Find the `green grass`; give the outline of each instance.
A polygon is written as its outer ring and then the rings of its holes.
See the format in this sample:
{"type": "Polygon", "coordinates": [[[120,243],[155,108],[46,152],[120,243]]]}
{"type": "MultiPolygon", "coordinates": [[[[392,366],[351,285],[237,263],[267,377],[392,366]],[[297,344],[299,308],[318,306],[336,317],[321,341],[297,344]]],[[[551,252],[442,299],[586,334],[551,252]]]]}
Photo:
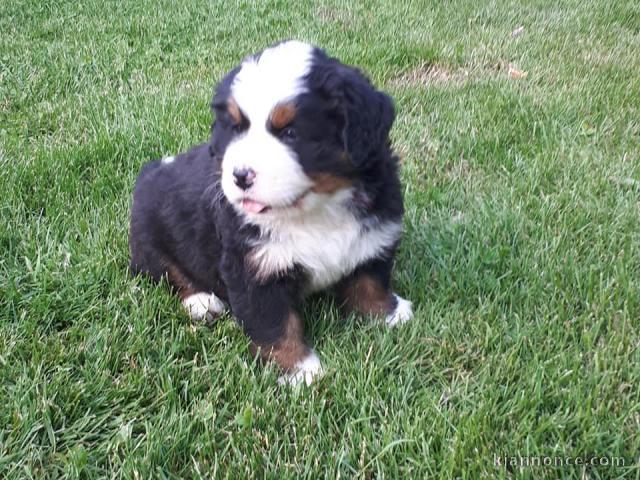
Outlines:
{"type": "Polygon", "coordinates": [[[496,2],[300,2],[36,1],[0,2],[0,467],[0,478],[242,478],[252,474],[268,478],[640,478],[640,4],[635,0],[496,2]],[[312,301],[305,312],[307,331],[329,371],[324,379],[309,389],[277,388],[275,369],[256,366],[247,354],[247,340],[228,318],[211,328],[192,324],[167,290],[128,276],[128,214],[133,183],[141,165],[149,159],[178,152],[207,138],[210,124],[209,102],[215,81],[246,55],[287,36],[315,42],[343,60],[366,69],[375,83],[395,96],[399,116],[392,135],[402,157],[407,210],[404,239],[394,274],[395,289],[415,303],[416,319],[395,331],[358,318],[340,319],[329,300],[312,301]],[[494,456],[624,456],[626,467],[503,468],[494,466],[494,456]],[[512,79],[508,67],[527,72],[526,78],[512,79]],[[524,25],[519,37],[509,34],[524,25]]]}

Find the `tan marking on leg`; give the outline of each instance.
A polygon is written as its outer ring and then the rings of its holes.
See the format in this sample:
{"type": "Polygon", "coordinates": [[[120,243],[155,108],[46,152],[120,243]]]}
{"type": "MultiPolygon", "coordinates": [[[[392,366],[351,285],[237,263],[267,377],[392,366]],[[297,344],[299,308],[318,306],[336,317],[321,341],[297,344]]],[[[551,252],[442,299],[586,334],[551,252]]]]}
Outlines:
{"type": "Polygon", "coordinates": [[[181,300],[185,300],[186,298],[199,292],[192,283],[179,266],[172,262],[167,262],[166,267],[169,282],[176,290],[177,294],[181,300]]]}
{"type": "Polygon", "coordinates": [[[192,319],[212,321],[222,313],[225,307],[224,302],[212,292],[203,291],[195,286],[184,272],[180,266],[175,263],[165,259],[164,264],[169,282],[185,308],[188,312],[192,319]]]}
{"type": "Polygon", "coordinates": [[[293,371],[298,363],[305,359],[309,354],[311,350],[307,345],[304,339],[303,326],[301,319],[294,313],[290,313],[287,319],[282,337],[274,343],[270,345],[259,345],[254,342],[251,343],[250,348],[253,356],[259,351],[261,358],[266,361],[272,360],[285,372],[293,371]]]}
{"type": "Polygon", "coordinates": [[[394,311],[395,304],[395,300],[391,291],[385,290],[378,280],[370,275],[362,274],[355,278],[348,281],[339,291],[343,299],[345,308],[349,311],[356,311],[364,314],[381,315],[387,315],[394,311]]]}

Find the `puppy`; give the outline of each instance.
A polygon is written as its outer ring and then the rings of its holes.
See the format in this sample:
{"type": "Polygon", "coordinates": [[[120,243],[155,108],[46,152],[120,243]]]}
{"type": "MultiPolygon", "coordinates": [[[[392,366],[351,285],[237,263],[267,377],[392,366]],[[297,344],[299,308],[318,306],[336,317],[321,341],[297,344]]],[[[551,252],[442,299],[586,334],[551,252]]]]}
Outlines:
{"type": "Polygon", "coordinates": [[[324,372],[318,357],[305,340],[298,305],[306,295],[330,288],[344,310],[383,317],[390,327],[412,318],[411,303],[392,292],[390,282],[391,271],[402,228],[403,204],[397,162],[388,137],[394,118],[394,106],[388,95],[376,90],[360,71],[326,55],[320,48],[296,41],[285,41],[247,58],[223,78],[216,90],[211,107],[215,115],[210,141],[179,155],[150,162],[143,167],[135,185],[130,226],[131,268],[158,281],[165,276],[193,318],[210,319],[220,314],[227,304],[250,340],[252,353],[276,362],[283,372],[280,383],[309,383],[324,372]]]}

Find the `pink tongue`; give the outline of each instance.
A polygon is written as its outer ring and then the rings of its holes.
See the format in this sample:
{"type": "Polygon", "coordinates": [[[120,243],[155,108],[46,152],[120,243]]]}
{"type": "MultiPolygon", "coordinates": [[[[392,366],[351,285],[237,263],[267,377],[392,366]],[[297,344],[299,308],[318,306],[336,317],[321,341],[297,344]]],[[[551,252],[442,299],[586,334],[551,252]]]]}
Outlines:
{"type": "Polygon", "coordinates": [[[268,207],[264,204],[250,199],[243,199],[242,204],[243,207],[245,211],[252,213],[259,213],[268,207]]]}

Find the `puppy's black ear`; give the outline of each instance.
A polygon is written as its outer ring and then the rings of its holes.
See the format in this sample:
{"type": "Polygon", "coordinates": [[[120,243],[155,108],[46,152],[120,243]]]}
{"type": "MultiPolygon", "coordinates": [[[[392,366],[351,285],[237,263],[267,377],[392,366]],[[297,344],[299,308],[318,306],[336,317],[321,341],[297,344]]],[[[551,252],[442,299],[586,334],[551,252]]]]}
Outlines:
{"type": "Polygon", "coordinates": [[[393,102],[388,95],[375,89],[368,80],[359,70],[342,65],[340,69],[340,74],[342,78],[343,98],[343,106],[346,118],[346,123],[344,131],[344,138],[347,151],[354,165],[358,168],[365,168],[369,162],[378,160],[380,152],[387,150],[389,145],[389,134],[395,118],[395,112],[393,102]]]}
{"type": "Polygon", "coordinates": [[[378,161],[380,157],[380,152],[386,152],[389,147],[389,133],[395,117],[395,112],[393,102],[389,96],[375,89],[370,82],[359,70],[341,63],[336,59],[324,57],[323,65],[315,71],[321,74],[315,77],[321,84],[321,90],[335,101],[344,118],[344,127],[343,138],[345,147],[353,165],[358,169],[366,168],[372,162],[378,161]]]}

